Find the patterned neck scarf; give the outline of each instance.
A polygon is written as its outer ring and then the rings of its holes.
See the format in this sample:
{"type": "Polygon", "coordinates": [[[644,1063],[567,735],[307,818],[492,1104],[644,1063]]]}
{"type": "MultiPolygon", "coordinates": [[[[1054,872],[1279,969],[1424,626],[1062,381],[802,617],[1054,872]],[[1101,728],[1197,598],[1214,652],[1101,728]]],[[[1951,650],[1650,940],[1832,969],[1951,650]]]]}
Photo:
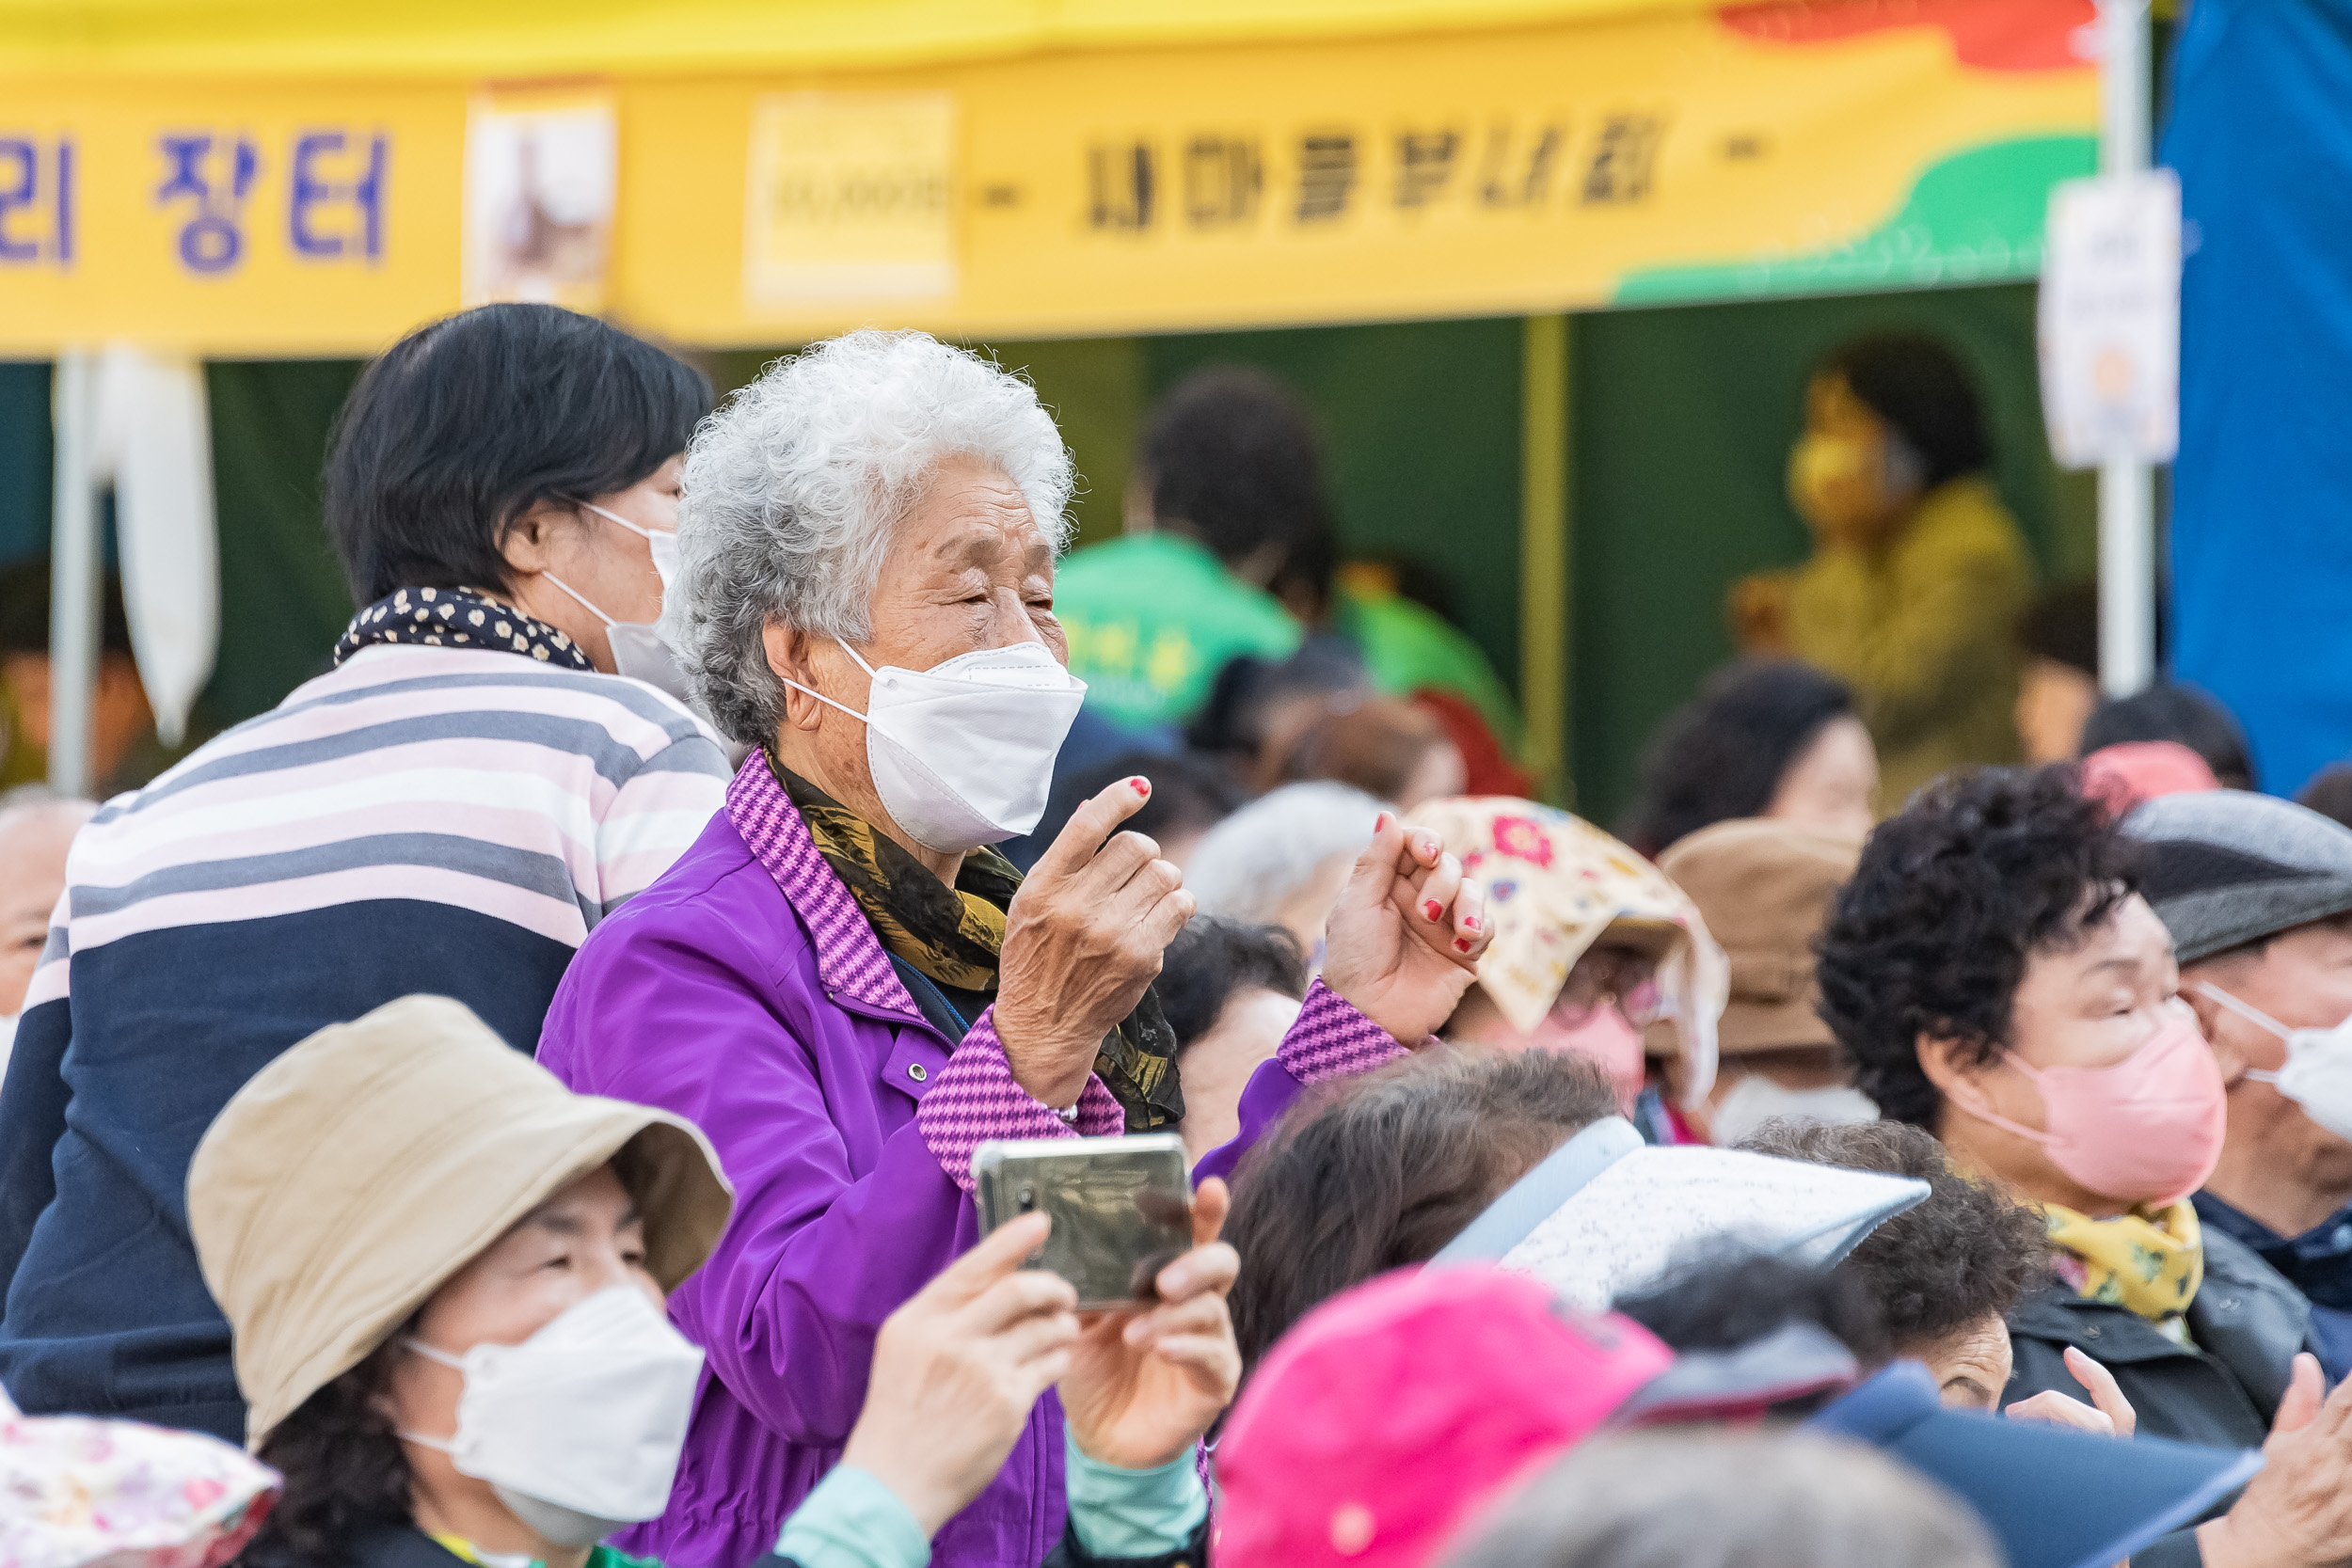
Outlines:
{"type": "MultiPolygon", "coordinates": [[[[910,852],[810,783],[781,766],[770,752],[766,761],[802,817],[818,850],[855,900],[884,949],[945,989],[989,996],[996,989],[1009,902],[1021,883],[1021,873],[995,848],[983,847],[965,853],[953,889],[945,884],[910,852]]],[[[1177,1126],[1184,1114],[1173,1037],[1155,992],[1148,989],[1136,1008],[1104,1038],[1094,1068],[1124,1109],[1128,1132],[1162,1132],[1177,1126]]]]}
{"type": "Polygon", "coordinates": [[[470,588],[405,588],[358,610],[335,647],[332,660],[338,666],[359,648],[377,643],[443,646],[511,652],[564,668],[592,673],[596,667],[575,641],[556,627],[524,614],[481,590],[470,588]]]}
{"type": "Polygon", "coordinates": [[[2141,1207],[2114,1219],[2097,1220],[2055,1203],[2042,1204],[2048,1236],[2058,1252],[2058,1272],[2082,1297],[2122,1306],[2161,1329],[2171,1329],[2182,1322],[2202,1278],[2202,1253],[2200,1223],[2194,1206],[2185,1198],[2157,1210],[2141,1207]]]}

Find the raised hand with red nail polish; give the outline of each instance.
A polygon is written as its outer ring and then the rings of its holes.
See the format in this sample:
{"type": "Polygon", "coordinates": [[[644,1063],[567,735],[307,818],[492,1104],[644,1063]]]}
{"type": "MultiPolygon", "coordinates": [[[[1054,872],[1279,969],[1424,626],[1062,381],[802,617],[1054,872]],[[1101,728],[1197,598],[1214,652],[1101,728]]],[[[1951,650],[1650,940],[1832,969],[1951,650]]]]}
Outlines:
{"type": "Polygon", "coordinates": [[[1484,928],[1485,891],[1430,831],[1406,828],[1392,813],[1383,812],[1327,919],[1324,983],[1401,1042],[1417,1048],[1443,1025],[1470,986],[1489,939],[1484,928]]]}

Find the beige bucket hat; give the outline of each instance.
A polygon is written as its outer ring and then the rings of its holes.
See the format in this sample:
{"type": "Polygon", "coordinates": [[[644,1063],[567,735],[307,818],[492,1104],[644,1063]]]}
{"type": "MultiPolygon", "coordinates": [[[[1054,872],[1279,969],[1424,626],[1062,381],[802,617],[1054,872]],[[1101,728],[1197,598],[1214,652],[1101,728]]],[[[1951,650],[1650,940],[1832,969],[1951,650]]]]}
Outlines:
{"type": "Polygon", "coordinates": [[[264,1067],[222,1110],[197,1148],[188,1177],[189,1225],[204,1276],[232,1327],[235,1374],[249,1406],[247,1434],[253,1448],[317,1389],[362,1361],[442,1285],[534,1208],[573,1180],[612,1162],[643,1212],[650,1271],[666,1291],[697,1269],[719,1241],[733,1197],[712,1148],[693,1125],[664,1111],[572,1092],[456,1001],[420,994],[387,1004],[354,1022],[321,1029],[264,1067]]]}
{"type": "Polygon", "coordinates": [[[1790,1047],[1835,1045],[1836,1039],[1820,1017],[1813,944],[1825,924],[1837,891],[1852,877],[1862,844],[1781,821],[1751,817],[1719,822],[1687,836],[1666,849],[1659,864],[1695,904],[1729,957],[1729,1000],[1719,1028],[1720,1050],[1727,1054],[1790,1047]]]}

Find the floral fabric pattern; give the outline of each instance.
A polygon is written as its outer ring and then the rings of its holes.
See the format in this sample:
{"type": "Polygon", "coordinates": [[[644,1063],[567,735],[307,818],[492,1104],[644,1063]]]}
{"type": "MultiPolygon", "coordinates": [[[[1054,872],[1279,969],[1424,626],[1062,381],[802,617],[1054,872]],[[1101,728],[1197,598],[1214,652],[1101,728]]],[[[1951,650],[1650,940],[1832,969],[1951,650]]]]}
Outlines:
{"type": "Polygon", "coordinates": [[[21,1417],[0,1398],[0,1568],[77,1568],[100,1562],[107,1568],[219,1568],[236,1556],[262,1522],[278,1494],[279,1477],[245,1452],[208,1435],[96,1417],[21,1417]]]}

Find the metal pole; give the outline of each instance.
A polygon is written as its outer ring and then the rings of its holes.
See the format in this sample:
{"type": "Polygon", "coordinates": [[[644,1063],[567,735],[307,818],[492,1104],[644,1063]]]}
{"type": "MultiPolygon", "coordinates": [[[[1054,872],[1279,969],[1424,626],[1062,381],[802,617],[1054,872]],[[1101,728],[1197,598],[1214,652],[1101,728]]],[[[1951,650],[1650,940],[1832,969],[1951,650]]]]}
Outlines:
{"type": "MultiPolygon", "coordinates": [[[[2101,684],[2108,696],[2129,695],[2143,689],[2155,676],[2153,515],[2153,489],[2151,467],[2141,463],[2116,460],[2101,467],[2098,495],[2100,649],[2101,684]]],[[[2150,162],[2150,24],[2148,0],[2099,0],[2102,111],[2101,166],[2106,174],[2145,171],[2150,162]]]]}
{"type": "Polygon", "coordinates": [[[96,356],[67,349],[56,360],[53,403],[55,472],[53,511],[49,782],[55,790],[72,798],[94,794],[94,707],[100,658],[103,547],[95,492],[90,474],[96,416],[96,356]]]}
{"type": "Polygon", "coordinates": [[[1520,614],[1521,693],[1527,723],[1526,762],[1537,776],[1539,798],[1562,802],[1574,800],[1568,740],[1571,658],[1568,461],[1567,321],[1564,315],[1527,316],[1523,325],[1520,614]]]}

